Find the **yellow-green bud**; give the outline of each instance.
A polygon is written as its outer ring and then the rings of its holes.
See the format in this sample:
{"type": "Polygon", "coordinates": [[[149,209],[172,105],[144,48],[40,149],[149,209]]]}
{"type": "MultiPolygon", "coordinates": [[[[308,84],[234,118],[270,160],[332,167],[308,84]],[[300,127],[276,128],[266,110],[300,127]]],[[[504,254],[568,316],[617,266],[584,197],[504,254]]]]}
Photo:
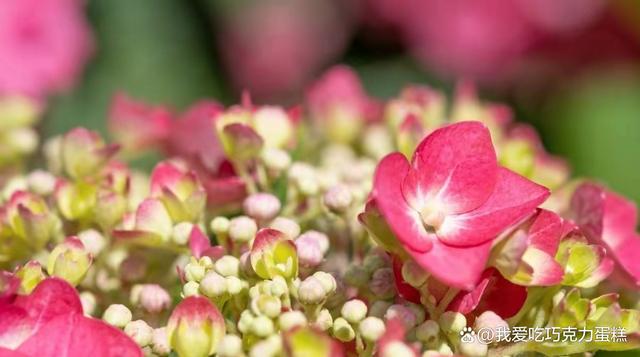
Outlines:
{"type": "Polygon", "coordinates": [[[112,304],[104,311],[102,319],[111,325],[121,328],[125,327],[132,319],[132,314],[130,310],[124,305],[120,304],[112,304]]]}

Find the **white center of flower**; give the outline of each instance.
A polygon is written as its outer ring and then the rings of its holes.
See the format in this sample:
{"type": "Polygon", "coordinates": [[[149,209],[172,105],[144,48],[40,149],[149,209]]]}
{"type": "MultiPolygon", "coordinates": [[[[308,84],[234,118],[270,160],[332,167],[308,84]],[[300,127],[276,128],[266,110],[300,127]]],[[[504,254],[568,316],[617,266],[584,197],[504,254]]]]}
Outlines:
{"type": "Polygon", "coordinates": [[[423,223],[428,230],[434,232],[438,230],[442,224],[445,218],[445,215],[439,204],[434,200],[427,200],[426,204],[422,208],[419,213],[423,223]]]}

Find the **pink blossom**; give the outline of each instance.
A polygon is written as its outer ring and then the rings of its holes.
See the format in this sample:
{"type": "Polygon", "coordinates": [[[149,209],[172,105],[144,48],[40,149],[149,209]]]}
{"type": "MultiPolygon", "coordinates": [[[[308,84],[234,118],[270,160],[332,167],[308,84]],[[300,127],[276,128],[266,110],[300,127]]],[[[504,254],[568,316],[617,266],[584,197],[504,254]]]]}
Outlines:
{"type": "Polygon", "coordinates": [[[635,205],[621,196],[597,184],[587,182],[577,188],[572,199],[571,206],[575,220],[588,239],[594,243],[602,245],[606,248],[608,254],[615,262],[615,268],[613,276],[620,282],[628,286],[640,287],[640,265],[637,260],[640,255],[640,236],[635,230],[637,226],[637,210],[635,205]]]}
{"type": "Polygon", "coordinates": [[[0,353],[4,355],[3,348],[28,356],[88,355],[105,357],[110,356],[142,356],[142,351],[130,338],[117,329],[106,324],[99,320],[83,316],[82,306],[76,290],[63,280],[56,278],[49,278],[42,281],[33,291],[30,295],[17,297],[14,302],[0,304],[0,353]]]}
{"type": "Polygon", "coordinates": [[[436,130],[421,142],[410,164],[401,153],[390,154],[379,163],[375,175],[372,196],[384,218],[400,243],[414,260],[438,279],[449,285],[465,289],[473,288],[485,267],[493,240],[507,228],[521,221],[533,213],[535,208],[549,196],[548,190],[498,165],[488,129],[478,122],[461,122],[436,130]]]}
{"type": "Polygon", "coordinates": [[[125,149],[136,150],[146,149],[157,146],[164,142],[171,130],[172,120],[172,115],[165,107],[152,107],[143,102],[137,101],[121,93],[114,95],[111,105],[108,122],[109,130],[118,142],[122,144],[125,149]]]}
{"type": "Polygon", "coordinates": [[[91,40],[88,26],[84,18],[82,1],[74,0],[4,0],[0,4],[0,94],[15,93],[39,97],[45,96],[53,92],[68,88],[76,80],[91,51],[91,40]]]}

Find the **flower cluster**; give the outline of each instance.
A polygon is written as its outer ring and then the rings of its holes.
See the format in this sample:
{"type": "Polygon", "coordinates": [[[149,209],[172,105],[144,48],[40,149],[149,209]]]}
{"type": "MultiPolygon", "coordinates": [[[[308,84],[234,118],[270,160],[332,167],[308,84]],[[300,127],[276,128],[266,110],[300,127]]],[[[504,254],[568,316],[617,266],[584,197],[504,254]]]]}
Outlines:
{"type": "Polygon", "coordinates": [[[640,252],[635,204],[596,182],[571,178],[567,164],[545,151],[533,128],[512,122],[512,112],[504,105],[481,102],[469,84],[462,82],[449,106],[444,94],[426,86],[408,86],[397,97],[385,101],[368,96],[349,67],[333,68],[309,89],[304,105],[291,108],[256,105],[245,95],[242,104],[226,108],[215,102],[199,102],[182,115],[117,94],[108,119],[116,144],[109,144],[97,133],[81,128],[47,140],[41,148],[48,168],[25,173],[25,156],[38,145],[25,150],[21,132],[29,132],[37,109],[19,101],[0,103],[0,114],[12,120],[0,123],[0,139],[10,150],[1,151],[0,163],[7,168],[0,208],[0,288],[0,354],[49,356],[96,354],[100,356],[342,356],[503,356],[534,352],[549,355],[568,355],[603,350],[626,350],[640,347],[640,269],[636,257],[640,252]],[[584,331],[617,330],[617,339],[499,339],[496,331],[550,331],[557,328],[584,331]],[[157,150],[166,156],[148,175],[123,161],[147,150],[157,150]]]}

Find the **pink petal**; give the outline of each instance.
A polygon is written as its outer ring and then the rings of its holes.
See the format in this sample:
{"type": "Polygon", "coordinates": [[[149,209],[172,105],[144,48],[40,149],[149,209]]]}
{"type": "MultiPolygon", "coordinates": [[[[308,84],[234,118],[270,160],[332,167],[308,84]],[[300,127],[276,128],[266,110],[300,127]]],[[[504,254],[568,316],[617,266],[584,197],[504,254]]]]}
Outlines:
{"type": "Polygon", "coordinates": [[[117,93],[114,97],[111,104],[108,122],[109,131],[115,136],[117,140],[126,146],[133,149],[145,149],[161,143],[166,138],[169,133],[172,122],[172,116],[170,112],[162,107],[154,107],[133,99],[121,93],[117,93]]]}
{"type": "Polygon", "coordinates": [[[38,322],[33,326],[37,329],[41,323],[44,323],[59,315],[65,314],[73,312],[83,314],[82,306],[78,297],[76,290],[64,280],[57,278],[47,278],[38,284],[30,295],[17,297],[14,303],[15,306],[23,308],[31,318],[38,322]]]}
{"type": "Polygon", "coordinates": [[[40,330],[21,345],[17,351],[32,356],[49,357],[70,357],[77,356],[110,357],[129,356],[134,357],[143,356],[142,352],[135,342],[121,331],[99,320],[85,317],[77,313],[71,313],[60,315],[45,324],[40,330]]]}
{"type": "Polygon", "coordinates": [[[210,241],[208,237],[202,232],[198,226],[194,225],[189,237],[189,247],[191,251],[191,254],[197,258],[200,258],[205,251],[211,247],[210,241]]]}
{"type": "Polygon", "coordinates": [[[167,210],[161,201],[149,198],[144,200],[138,207],[136,212],[135,225],[136,228],[142,231],[151,232],[160,236],[161,237],[168,237],[172,234],[173,224],[167,210]]]}
{"type": "Polygon", "coordinates": [[[412,160],[412,165],[415,177],[410,176],[403,189],[407,201],[411,202],[417,199],[435,198],[446,207],[446,213],[463,213],[474,209],[478,207],[489,198],[496,183],[497,171],[497,160],[488,129],[479,122],[461,122],[436,130],[421,142],[416,151],[412,160]]]}
{"type": "Polygon", "coordinates": [[[181,179],[185,176],[185,173],[169,162],[161,162],[155,166],[151,175],[150,182],[151,180],[151,193],[154,197],[162,194],[163,188],[172,188],[179,183],[181,179]]]}
{"type": "Polygon", "coordinates": [[[498,179],[493,193],[484,204],[472,211],[456,216],[447,216],[443,224],[438,231],[438,238],[447,244],[458,246],[465,246],[483,243],[495,238],[507,228],[521,221],[534,212],[535,208],[549,196],[549,190],[544,187],[534,183],[519,175],[500,167],[498,171],[498,179]]]}
{"type": "Polygon", "coordinates": [[[473,289],[485,268],[491,248],[492,242],[489,241],[477,246],[469,247],[455,247],[444,244],[437,240],[432,244],[432,249],[426,252],[417,252],[407,248],[408,253],[413,257],[416,262],[428,271],[436,278],[442,282],[451,286],[465,290],[469,290],[473,289]]]}
{"type": "Polygon", "coordinates": [[[383,158],[378,165],[374,178],[374,190],[373,195],[380,211],[399,241],[415,252],[424,252],[430,250],[436,235],[430,234],[426,231],[418,214],[415,210],[408,205],[403,196],[401,186],[404,178],[410,170],[409,164],[405,157],[399,153],[393,153],[383,158]]]}
{"type": "Polygon", "coordinates": [[[564,224],[562,219],[556,214],[548,210],[540,209],[528,231],[528,241],[530,245],[542,251],[551,256],[555,256],[563,231],[564,224]]]}
{"type": "Polygon", "coordinates": [[[409,284],[405,281],[402,275],[402,268],[403,262],[398,258],[394,256],[392,260],[392,265],[394,276],[394,281],[399,295],[406,300],[412,302],[416,304],[421,304],[420,299],[420,292],[415,288],[409,284]]]}
{"type": "Polygon", "coordinates": [[[522,258],[524,264],[531,268],[531,281],[527,282],[529,286],[551,286],[556,285],[562,282],[564,274],[564,269],[555,259],[555,252],[552,256],[546,252],[531,246],[526,251],[522,258]]]}

